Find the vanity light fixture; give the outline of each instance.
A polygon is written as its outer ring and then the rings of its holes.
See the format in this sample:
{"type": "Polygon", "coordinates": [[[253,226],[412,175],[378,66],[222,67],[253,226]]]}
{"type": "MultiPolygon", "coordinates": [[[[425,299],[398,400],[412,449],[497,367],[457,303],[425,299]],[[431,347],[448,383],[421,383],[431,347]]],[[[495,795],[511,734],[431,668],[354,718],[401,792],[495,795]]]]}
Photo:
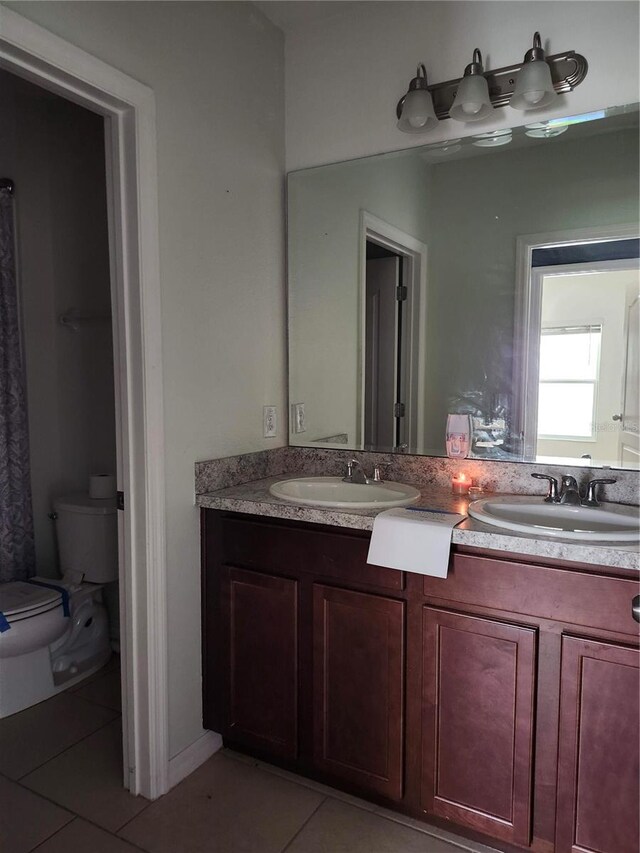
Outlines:
{"type": "Polygon", "coordinates": [[[451,118],[458,121],[469,122],[481,120],[488,117],[493,112],[493,105],[491,104],[487,80],[483,75],[482,56],[480,50],[476,48],[473,53],[473,60],[465,69],[463,77],[458,87],[454,102],[449,112],[451,118]]]}
{"type": "Polygon", "coordinates": [[[541,43],[540,34],[536,32],[533,38],[533,46],[526,54],[523,62],[493,70],[483,71],[480,51],[476,48],[473,55],[473,62],[466,68],[464,78],[428,85],[425,67],[422,63],[418,66],[417,76],[411,80],[407,93],[399,101],[396,108],[399,129],[405,132],[420,133],[435,127],[435,121],[450,118],[465,121],[474,121],[489,116],[491,108],[510,105],[517,109],[539,109],[552,103],[556,95],[571,92],[585,79],[588,69],[587,59],[572,50],[546,57],[541,43]],[[488,104],[484,99],[478,100],[479,87],[485,85],[488,91],[488,104]]]}
{"type": "Polygon", "coordinates": [[[437,124],[437,118],[434,109],[432,97],[429,91],[425,66],[421,63],[417,68],[416,77],[411,80],[408,91],[398,104],[397,115],[398,119],[397,127],[404,132],[417,133],[430,129],[437,124]]]}
{"type": "Polygon", "coordinates": [[[541,44],[540,32],[534,32],[533,45],[527,52],[517,78],[515,90],[509,104],[515,109],[522,110],[537,109],[551,105],[557,96],[551,76],[550,67],[545,59],[545,54],[541,44]]]}

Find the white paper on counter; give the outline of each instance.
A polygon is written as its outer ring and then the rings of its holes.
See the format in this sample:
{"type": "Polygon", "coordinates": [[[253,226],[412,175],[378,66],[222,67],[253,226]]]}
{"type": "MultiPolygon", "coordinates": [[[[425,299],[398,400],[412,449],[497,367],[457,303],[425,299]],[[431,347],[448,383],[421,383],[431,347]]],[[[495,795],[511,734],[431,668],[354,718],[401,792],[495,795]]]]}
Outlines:
{"type": "Polygon", "coordinates": [[[466,515],[399,508],[394,508],[379,513],[375,519],[367,560],[370,564],[443,578],[447,576],[453,528],[464,519],[466,515]]]}

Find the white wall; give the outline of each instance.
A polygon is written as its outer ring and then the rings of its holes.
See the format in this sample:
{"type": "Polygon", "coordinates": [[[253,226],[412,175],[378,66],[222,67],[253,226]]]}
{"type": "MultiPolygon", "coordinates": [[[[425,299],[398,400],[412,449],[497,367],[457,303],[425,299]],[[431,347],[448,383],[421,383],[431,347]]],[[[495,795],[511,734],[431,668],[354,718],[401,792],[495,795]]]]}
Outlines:
{"type": "Polygon", "coordinates": [[[19,284],[22,307],[29,415],[30,453],[37,573],[54,578],[58,573],[53,523],[48,517],[55,496],[86,490],[90,473],[115,473],[115,426],[103,124],[101,117],[46,92],[9,73],[0,70],[0,109],[3,131],[0,135],[0,174],[14,179],[18,253],[19,284]],[[58,316],[72,308],[84,315],[104,316],[104,322],[72,331],[59,325],[58,316]]]}
{"type": "Polygon", "coordinates": [[[13,2],[6,5],[151,87],[156,93],[157,114],[167,506],[169,702],[170,756],[175,755],[201,735],[200,592],[198,513],[194,506],[194,461],[285,444],[285,339],[283,261],[283,175],[284,163],[283,36],[250,3],[132,2],[13,2]],[[277,405],[281,414],[278,439],[262,439],[262,404],[277,405]]]}
{"type": "MultiPolygon", "coordinates": [[[[450,0],[446,2],[361,2],[341,15],[300,25],[287,33],[286,52],[287,171],[478,132],[473,126],[445,119],[433,133],[411,135],[396,129],[395,108],[420,62],[425,63],[429,80],[434,83],[460,77],[476,46],[481,49],[487,69],[521,62],[537,29],[549,54],[573,49],[588,58],[589,72],[583,83],[570,95],[559,97],[555,108],[535,113],[536,119],[638,101],[639,4],[612,0],[601,2],[522,2],[511,0],[496,2],[450,0]]],[[[529,123],[532,115],[502,107],[482,129],[529,123]]]]}

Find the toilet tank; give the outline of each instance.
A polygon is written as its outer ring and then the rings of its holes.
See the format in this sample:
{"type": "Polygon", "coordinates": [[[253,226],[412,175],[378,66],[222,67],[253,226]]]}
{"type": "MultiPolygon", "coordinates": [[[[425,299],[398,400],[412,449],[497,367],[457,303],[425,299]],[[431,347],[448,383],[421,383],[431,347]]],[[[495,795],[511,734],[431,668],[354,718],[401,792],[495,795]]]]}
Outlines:
{"type": "Polygon", "coordinates": [[[118,551],[116,498],[112,498],[100,500],[92,499],[86,494],[79,493],[57,498],[54,502],[54,509],[57,517],[56,521],[60,566],[62,572],[70,570],[84,572],[84,580],[95,583],[107,583],[118,579],[118,551]]]}

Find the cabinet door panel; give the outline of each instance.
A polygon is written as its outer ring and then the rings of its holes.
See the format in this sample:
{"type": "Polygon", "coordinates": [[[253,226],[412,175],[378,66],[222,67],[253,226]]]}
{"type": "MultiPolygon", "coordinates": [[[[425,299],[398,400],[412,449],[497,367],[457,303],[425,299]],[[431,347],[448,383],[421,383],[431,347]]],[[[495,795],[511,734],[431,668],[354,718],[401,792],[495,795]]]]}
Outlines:
{"type": "Polygon", "coordinates": [[[422,800],[425,811],[476,829],[497,838],[522,844],[529,844],[532,771],[532,740],[534,716],[534,689],[536,633],[533,629],[424,606],[423,611],[423,777],[422,800]]]}
{"type": "Polygon", "coordinates": [[[404,603],[383,597],[314,584],[314,756],[316,767],[393,799],[401,799],[403,791],[404,621],[404,603]]]}
{"type": "Polygon", "coordinates": [[[639,769],[639,654],[636,649],[571,637],[563,637],[562,659],[556,848],[559,853],[584,853],[589,850],[598,853],[638,853],[640,838],[638,806],[640,798],[639,769]]]}
{"type": "Polygon", "coordinates": [[[298,583],[294,580],[223,566],[222,579],[223,612],[228,620],[226,635],[228,644],[227,697],[227,708],[225,734],[233,739],[288,757],[297,757],[297,682],[298,654],[297,643],[298,583]]]}

